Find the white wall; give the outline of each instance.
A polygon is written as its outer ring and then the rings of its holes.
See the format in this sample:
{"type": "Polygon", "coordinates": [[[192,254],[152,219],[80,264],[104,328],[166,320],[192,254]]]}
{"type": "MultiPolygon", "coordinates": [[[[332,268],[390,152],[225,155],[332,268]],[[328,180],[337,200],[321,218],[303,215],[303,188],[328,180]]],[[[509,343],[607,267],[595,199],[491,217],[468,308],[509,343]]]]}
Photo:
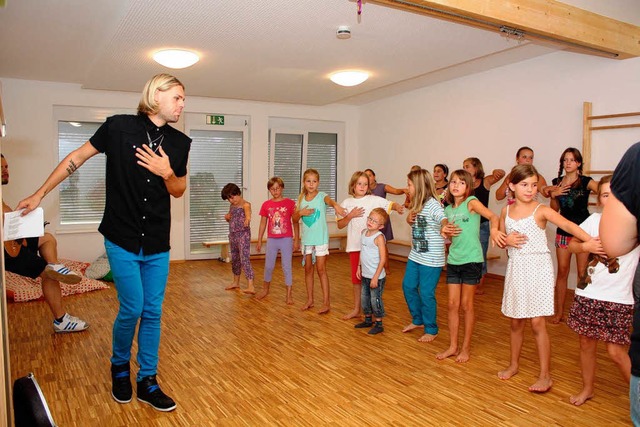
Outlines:
{"type": "MultiPolygon", "coordinates": [[[[549,183],[557,174],[559,156],[569,146],[582,147],[582,121],[583,101],[593,101],[593,114],[639,111],[638,97],[640,93],[640,58],[619,61],[563,52],[558,52],[375,102],[361,108],[360,127],[361,146],[359,164],[361,168],[370,167],[375,170],[380,181],[404,187],[409,166],[417,163],[430,170],[435,163],[446,163],[452,171],[461,167],[464,158],[474,156],[482,160],[486,170],[501,168],[508,171],[514,164],[515,152],[520,146],[527,145],[535,149],[535,164],[549,183]]],[[[599,134],[594,142],[598,146],[596,166],[613,168],[626,147],[640,140],[640,128],[623,130],[622,143],[611,143],[599,134]]],[[[393,218],[394,230],[399,238],[409,238],[409,229],[401,218],[393,218]]],[[[489,272],[503,275],[507,258],[503,256],[501,262],[490,263],[489,272]]],[[[492,192],[490,208],[497,214],[503,205],[494,200],[495,185],[492,192]]],[[[549,227],[549,236],[555,228],[549,227]]]]}
{"type": "MultiPolygon", "coordinates": [[[[2,78],[3,100],[7,122],[8,137],[4,139],[2,149],[10,164],[10,184],[3,188],[3,197],[13,207],[23,198],[33,193],[44,181],[57,164],[57,139],[56,126],[53,119],[53,105],[136,109],[140,94],[89,90],[83,90],[79,85],[9,79],[2,78]]],[[[187,100],[185,112],[247,115],[251,118],[248,179],[249,199],[256,210],[267,197],[265,186],[268,179],[267,162],[268,125],[269,117],[286,117],[290,118],[337,121],[345,123],[345,140],[340,161],[342,166],[338,173],[339,182],[345,181],[357,164],[357,154],[358,108],[351,106],[335,105],[317,107],[214,99],[188,96],[188,82],[184,82],[187,87],[187,100]]],[[[52,193],[44,199],[42,205],[45,210],[45,216],[51,223],[47,230],[54,233],[58,239],[60,257],[85,261],[92,261],[104,252],[101,235],[97,232],[69,233],[58,233],[55,226],[58,220],[57,193],[52,193]]],[[[184,198],[172,200],[171,260],[185,260],[184,214],[184,198]]],[[[253,215],[252,226],[255,238],[258,229],[259,215],[253,215]]],[[[338,188],[339,199],[346,197],[346,189],[338,188]]]]}
{"type": "MultiPolygon", "coordinates": [[[[445,162],[452,170],[460,167],[463,159],[470,156],[482,158],[485,169],[502,168],[508,170],[514,163],[515,150],[526,144],[537,150],[535,163],[549,182],[557,173],[558,159],[564,148],[571,146],[582,147],[582,101],[593,101],[594,114],[637,111],[640,91],[640,59],[620,61],[569,53],[560,52],[414,91],[359,107],[336,105],[316,107],[188,97],[186,111],[249,115],[251,119],[249,189],[261,189],[250,193],[250,201],[258,207],[267,196],[262,190],[268,177],[266,164],[269,117],[284,117],[345,122],[345,147],[338,199],[346,198],[346,184],[353,170],[370,167],[376,171],[379,181],[399,187],[404,187],[409,166],[418,163],[431,170],[434,163],[445,162]]],[[[13,205],[41,184],[56,164],[57,150],[55,128],[52,121],[53,105],[129,108],[137,106],[138,94],[83,90],[78,85],[2,79],[9,136],[3,143],[3,151],[10,161],[11,183],[3,188],[6,201],[13,205]]],[[[627,145],[640,140],[640,129],[618,131],[614,142],[609,141],[609,134],[594,134],[596,168],[612,168],[627,145]]],[[[91,261],[103,251],[99,233],[58,234],[61,257],[91,261]]],[[[173,200],[172,260],[184,259],[184,204],[182,199],[173,200]]],[[[403,218],[393,215],[394,228],[398,239],[410,240],[410,231],[403,218]]],[[[55,225],[57,218],[56,198],[53,193],[43,203],[47,218],[55,225]]],[[[490,272],[503,275],[506,262],[504,255],[502,261],[490,263],[490,272]]],[[[490,207],[497,213],[503,205],[492,201],[490,207]]],[[[252,224],[255,236],[258,223],[252,224]]],[[[549,236],[553,236],[553,228],[549,227],[549,236]]]]}

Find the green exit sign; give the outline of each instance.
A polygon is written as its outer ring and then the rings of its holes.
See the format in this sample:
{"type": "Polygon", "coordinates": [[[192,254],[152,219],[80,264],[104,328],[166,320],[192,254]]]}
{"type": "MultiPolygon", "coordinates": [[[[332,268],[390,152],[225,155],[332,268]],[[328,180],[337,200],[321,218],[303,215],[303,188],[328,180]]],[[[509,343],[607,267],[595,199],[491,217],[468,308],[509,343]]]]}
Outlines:
{"type": "Polygon", "coordinates": [[[206,118],[206,124],[213,125],[224,125],[225,123],[225,119],[223,115],[207,115],[206,118]]]}

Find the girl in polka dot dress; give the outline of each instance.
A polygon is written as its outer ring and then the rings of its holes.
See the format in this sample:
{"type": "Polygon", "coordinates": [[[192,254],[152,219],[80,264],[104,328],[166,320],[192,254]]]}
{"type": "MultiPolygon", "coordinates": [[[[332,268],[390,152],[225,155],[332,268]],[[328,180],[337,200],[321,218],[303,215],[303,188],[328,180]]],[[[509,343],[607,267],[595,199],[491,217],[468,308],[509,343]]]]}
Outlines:
{"type": "Polygon", "coordinates": [[[511,350],[509,367],[497,373],[500,379],[506,380],[518,373],[520,356],[524,335],[526,320],[531,318],[531,325],[536,341],[540,363],[540,372],[538,380],[528,388],[532,392],[547,392],[553,384],[550,373],[550,345],[545,316],[552,316],[554,312],[554,270],[545,232],[546,224],[550,222],[572,234],[585,242],[591,240],[591,236],[574,223],[566,219],[548,206],[540,204],[536,199],[539,177],[534,165],[518,165],[513,168],[510,174],[509,190],[514,194],[515,202],[503,208],[500,220],[500,230],[507,233],[506,245],[509,257],[505,279],[502,307],[502,313],[511,319],[511,331],[510,338],[511,350]]]}

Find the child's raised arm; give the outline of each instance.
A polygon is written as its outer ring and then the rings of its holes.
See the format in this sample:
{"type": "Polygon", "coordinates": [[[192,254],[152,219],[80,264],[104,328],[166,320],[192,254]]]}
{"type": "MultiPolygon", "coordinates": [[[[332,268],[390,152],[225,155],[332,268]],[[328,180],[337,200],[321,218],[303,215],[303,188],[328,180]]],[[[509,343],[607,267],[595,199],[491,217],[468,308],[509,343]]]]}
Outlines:
{"type": "Polygon", "coordinates": [[[595,237],[585,242],[582,241],[576,237],[575,237],[570,240],[568,247],[569,251],[573,253],[592,253],[606,257],[607,256],[601,243],[599,237],[595,237]]]}
{"type": "Polygon", "coordinates": [[[508,175],[507,175],[502,182],[500,186],[496,191],[496,201],[500,201],[506,198],[506,190],[508,189],[508,185],[510,176],[508,175]]]}
{"type": "Polygon", "coordinates": [[[592,237],[576,224],[566,218],[551,208],[542,204],[536,213],[540,214],[545,220],[550,222],[560,228],[576,237],[581,241],[586,242],[592,239],[592,237]]]}
{"type": "Polygon", "coordinates": [[[496,169],[494,170],[493,170],[491,175],[489,175],[485,176],[484,180],[485,187],[490,187],[504,177],[505,177],[506,173],[504,170],[500,169],[496,169]]]}
{"type": "Polygon", "coordinates": [[[393,202],[391,209],[392,210],[396,211],[397,213],[402,214],[404,213],[404,206],[399,204],[395,202],[393,202]]]}
{"type": "Polygon", "coordinates": [[[340,206],[337,202],[332,199],[327,194],[324,199],[325,204],[334,208],[337,214],[343,217],[347,215],[347,213],[345,209],[340,206]]]}
{"type": "Polygon", "coordinates": [[[406,188],[399,189],[389,185],[385,184],[385,192],[390,194],[399,195],[404,195],[408,194],[408,189],[406,188]]]}
{"type": "Polygon", "coordinates": [[[506,240],[506,234],[499,230],[499,217],[486,207],[477,199],[472,199],[468,204],[469,211],[479,214],[490,221],[490,225],[491,229],[490,233],[492,242],[494,246],[504,247],[506,240]]]}

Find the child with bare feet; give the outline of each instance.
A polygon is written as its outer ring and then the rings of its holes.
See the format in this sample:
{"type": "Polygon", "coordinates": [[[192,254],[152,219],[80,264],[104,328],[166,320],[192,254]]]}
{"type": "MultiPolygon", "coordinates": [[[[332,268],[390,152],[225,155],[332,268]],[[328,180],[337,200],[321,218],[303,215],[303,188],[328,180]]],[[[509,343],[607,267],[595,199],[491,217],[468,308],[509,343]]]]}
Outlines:
{"type": "Polygon", "coordinates": [[[351,196],[343,201],[341,205],[348,213],[336,222],[339,229],[347,227],[347,236],[346,251],[350,255],[351,275],[351,281],[353,285],[354,308],[351,312],[343,316],[343,320],[355,318],[360,316],[362,287],[360,278],[356,274],[360,264],[360,241],[362,233],[368,226],[367,217],[374,208],[382,208],[389,214],[393,209],[399,213],[404,213],[404,207],[397,203],[389,201],[385,198],[370,194],[368,175],[362,171],[356,171],[352,176],[349,183],[349,192],[351,196]]]}
{"type": "Polygon", "coordinates": [[[537,197],[538,173],[533,165],[517,165],[510,172],[509,188],[514,196],[514,204],[505,206],[501,211],[500,230],[507,233],[505,245],[508,249],[509,258],[505,278],[502,305],[502,313],[511,319],[510,342],[511,346],[509,367],[497,373],[500,379],[507,380],[518,373],[520,356],[523,343],[526,320],[531,318],[531,325],[536,342],[540,364],[540,373],[537,381],[528,388],[532,392],[546,392],[553,386],[550,371],[551,352],[545,317],[554,314],[554,271],[545,231],[546,226],[549,221],[585,242],[591,241],[591,236],[574,223],[568,220],[551,208],[538,202],[537,197]]]}
{"type": "Polygon", "coordinates": [[[410,172],[407,176],[408,193],[410,197],[409,214],[406,221],[412,226],[412,246],[409,254],[402,285],[404,296],[412,318],[412,323],[405,327],[401,332],[406,333],[419,328],[424,328],[424,333],[418,341],[423,342],[432,342],[438,334],[437,317],[437,307],[435,293],[442,269],[445,263],[444,238],[441,234],[443,227],[448,223],[443,209],[437,198],[434,181],[430,173],[422,168],[410,172]]]}
{"type": "Polygon", "coordinates": [[[448,205],[444,211],[449,223],[442,230],[452,240],[447,261],[448,307],[448,322],[450,337],[450,344],[448,348],[436,355],[437,359],[442,360],[452,356],[456,356],[455,361],[459,363],[467,362],[470,357],[471,338],[475,322],[474,299],[476,287],[480,282],[482,275],[482,266],[484,259],[480,236],[480,217],[487,218],[490,224],[490,235],[494,244],[504,246],[505,235],[499,231],[499,218],[473,195],[473,176],[465,170],[460,169],[452,173],[447,194],[448,205]],[[462,347],[459,352],[458,338],[460,319],[460,307],[464,314],[464,333],[462,347]]]}
{"type": "MultiPolygon", "coordinates": [[[[627,349],[630,342],[630,331],[633,313],[633,280],[640,253],[640,246],[636,246],[630,253],[616,258],[608,258],[601,245],[599,239],[593,239],[591,244],[580,242],[577,237],[570,240],[569,247],[570,252],[586,252],[591,254],[585,276],[580,279],[567,322],[568,326],[578,334],[580,342],[580,357],[583,386],[580,392],[569,397],[570,402],[578,407],[593,397],[595,377],[597,345],[599,341],[604,341],[609,355],[619,369],[626,383],[631,381],[631,361],[627,349]]],[[[594,213],[579,226],[593,237],[599,236],[601,213],[594,213]]],[[[611,175],[607,175],[598,182],[598,202],[603,207],[607,204],[611,192],[610,187],[611,175]]]]}
{"type": "Polygon", "coordinates": [[[382,296],[384,289],[386,274],[384,267],[387,256],[386,240],[381,230],[389,219],[387,212],[382,208],[375,208],[368,214],[366,229],[361,232],[361,247],[358,267],[356,274],[362,281],[361,303],[365,317],[365,321],[358,324],[354,328],[367,328],[373,326],[367,333],[373,335],[383,332],[382,318],[385,314],[382,296]],[[375,325],[372,321],[375,316],[375,325]]]}
{"type": "Polygon", "coordinates": [[[332,206],[338,215],[345,217],[346,213],[342,207],[324,192],[318,190],[320,179],[318,171],[314,169],[308,169],[304,172],[302,181],[303,187],[298,199],[297,208],[293,216],[293,221],[297,222],[302,219],[301,235],[303,260],[303,264],[305,268],[305,282],[307,290],[307,301],[301,310],[308,310],[314,306],[314,264],[321,284],[323,295],[323,304],[318,314],[327,314],[330,310],[330,293],[328,276],[326,270],[326,259],[329,252],[329,241],[328,228],[326,220],[326,205],[332,206]]]}
{"type": "Polygon", "coordinates": [[[256,299],[261,300],[268,295],[278,252],[281,254],[281,262],[287,290],[286,295],[286,304],[293,305],[292,288],[293,281],[292,274],[292,258],[293,252],[299,250],[299,222],[292,222],[292,217],[295,210],[295,202],[291,199],[283,197],[284,183],[280,177],[272,177],[267,184],[267,188],[273,198],[264,202],[260,210],[261,221],[259,228],[258,241],[256,245],[256,251],[261,253],[262,240],[266,229],[267,233],[267,241],[263,289],[256,295],[256,299]]]}
{"type": "MultiPolygon", "coordinates": [[[[597,182],[590,177],[583,175],[582,155],[577,148],[571,147],[564,150],[559,161],[558,177],[552,180],[553,185],[546,188],[550,198],[550,206],[562,215],[576,224],[580,224],[589,217],[588,205],[590,192],[597,192],[597,182]]],[[[555,314],[550,321],[555,325],[564,321],[565,304],[572,253],[568,249],[568,245],[572,237],[570,233],[560,228],[557,231],[555,244],[556,248],[557,267],[556,288],[556,307],[555,314]]],[[[588,254],[584,253],[575,254],[577,271],[582,272],[586,269],[588,254]]]]}
{"type": "Polygon", "coordinates": [[[229,224],[229,239],[233,277],[233,282],[224,289],[229,290],[238,289],[240,286],[240,278],[241,270],[243,270],[249,286],[241,291],[248,294],[255,294],[254,281],[254,273],[250,261],[250,247],[251,233],[249,224],[251,219],[251,207],[250,203],[243,199],[241,191],[237,184],[229,183],[222,188],[221,195],[222,199],[230,202],[230,211],[225,215],[225,219],[229,224]]]}

